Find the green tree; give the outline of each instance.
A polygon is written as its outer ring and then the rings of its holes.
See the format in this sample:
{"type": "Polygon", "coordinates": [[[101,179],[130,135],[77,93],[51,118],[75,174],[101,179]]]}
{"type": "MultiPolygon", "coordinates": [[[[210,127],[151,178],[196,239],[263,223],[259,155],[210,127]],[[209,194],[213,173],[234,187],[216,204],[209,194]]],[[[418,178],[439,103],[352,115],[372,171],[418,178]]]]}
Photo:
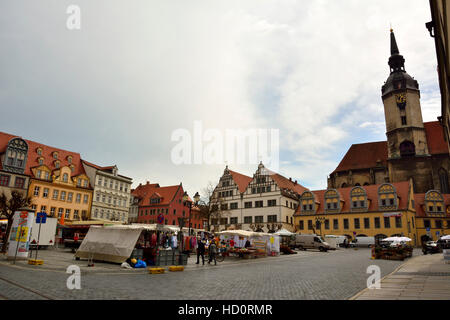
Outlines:
{"type": "Polygon", "coordinates": [[[4,240],[3,245],[1,252],[5,254],[7,247],[7,243],[8,243],[12,225],[14,213],[21,208],[31,206],[31,197],[25,196],[21,193],[17,191],[11,191],[11,197],[7,197],[4,191],[0,196],[0,218],[6,218],[8,221],[6,232],[6,236],[4,240]]]}

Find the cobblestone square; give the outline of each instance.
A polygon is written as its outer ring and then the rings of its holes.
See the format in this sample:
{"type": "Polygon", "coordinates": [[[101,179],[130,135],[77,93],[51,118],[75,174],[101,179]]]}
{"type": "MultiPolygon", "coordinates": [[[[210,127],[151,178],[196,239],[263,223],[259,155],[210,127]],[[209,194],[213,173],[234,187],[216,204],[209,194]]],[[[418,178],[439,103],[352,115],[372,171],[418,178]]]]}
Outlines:
{"type": "Polygon", "coordinates": [[[196,257],[192,255],[189,260],[184,272],[169,272],[166,267],[166,273],[151,275],[144,269],[122,269],[119,264],[95,263],[95,267],[87,267],[87,260],[73,260],[73,253],[54,250],[41,251],[39,255],[45,262],[43,266],[31,266],[22,261],[13,264],[3,258],[0,262],[0,299],[29,299],[35,297],[41,299],[114,299],[135,300],[140,299],[163,300],[169,299],[182,300],[313,300],[327,299],[340,300],[349,298],[366,288],[367,278],[371,275],[366,273],[368,265],[376,265],[380,267],[382,277],[390,273],[403,263],[402,261],[371,260],[369,249],[343,249],[324,253],[316,251],[300,251],[296,254],[248,260],[229,258],[217,265],[195,265],[196,257]],[[65,284],[70,274],[66,273],[66,267],[74,264],[81,267],[81,290],[69,290],[65,284]]]}

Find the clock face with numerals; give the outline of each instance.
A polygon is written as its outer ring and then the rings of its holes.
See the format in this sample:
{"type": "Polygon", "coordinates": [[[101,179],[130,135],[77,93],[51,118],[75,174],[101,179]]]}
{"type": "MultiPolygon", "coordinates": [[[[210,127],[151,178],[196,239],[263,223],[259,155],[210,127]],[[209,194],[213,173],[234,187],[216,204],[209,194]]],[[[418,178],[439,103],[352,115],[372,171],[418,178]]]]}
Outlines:
{"type": "Polygon", "coordinates": [[[395,95],[397,105],[399,106],[397,107],[404,108],[406,105],[406,94],[404,93],[399,94],[395,95]]]}

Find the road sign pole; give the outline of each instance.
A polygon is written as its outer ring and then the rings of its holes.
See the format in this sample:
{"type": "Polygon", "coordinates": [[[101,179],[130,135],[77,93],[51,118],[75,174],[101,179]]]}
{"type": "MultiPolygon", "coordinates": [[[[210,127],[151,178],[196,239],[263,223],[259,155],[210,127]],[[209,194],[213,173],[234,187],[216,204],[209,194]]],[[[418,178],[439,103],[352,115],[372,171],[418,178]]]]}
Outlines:
{"type": "Polygon", "coordinates": [[[39,228],[38,237],[36,251],[35,260],[37,260],[39,247],[40,234],[42,221],[42,216],[39,221],[39,228]]]}
{"type": "Polygon", "coordinates": [[[18,247],[19,245],[20,239],[22,228],[22,223],[23,221],[19,213],[19,223],[18,232],[19,236],[17,238],[17,232],[16,235],[16,248],[14,260],[14,264],[16,264],[16,259],[18,251],[18,247]]]}

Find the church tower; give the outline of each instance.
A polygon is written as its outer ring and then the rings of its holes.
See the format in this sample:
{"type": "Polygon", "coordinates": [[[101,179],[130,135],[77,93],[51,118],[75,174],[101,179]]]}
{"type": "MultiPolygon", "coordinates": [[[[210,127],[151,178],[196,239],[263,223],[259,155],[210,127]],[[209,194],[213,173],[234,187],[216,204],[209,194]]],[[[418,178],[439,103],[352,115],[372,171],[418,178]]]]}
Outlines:
{"type": "Polygon", "coordinates": [[[429,156],[425,130],[422,117],[420,102],[420,92],[418,82],[409,75],[405,70],[405,60],[399,51],[393,30],[391,29],[390,37],[391,43],[391,55],[389,59],[390,74],[382,88],[382,98],[384,106],[386,125],[386,132],[388,144],[388,160],[395,159],[429,156]]]}

